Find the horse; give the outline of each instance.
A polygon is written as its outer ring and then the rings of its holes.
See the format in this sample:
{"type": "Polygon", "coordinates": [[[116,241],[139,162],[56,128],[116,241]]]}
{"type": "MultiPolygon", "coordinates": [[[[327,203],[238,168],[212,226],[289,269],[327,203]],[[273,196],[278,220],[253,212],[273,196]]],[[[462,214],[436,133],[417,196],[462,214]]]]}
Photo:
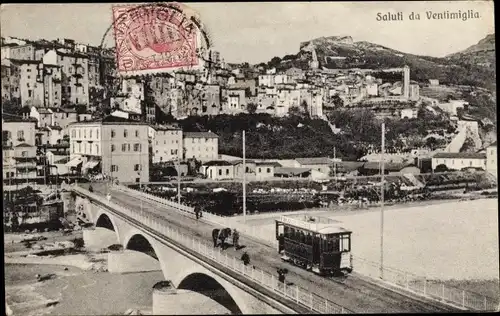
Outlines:
{"type": "Polygon", "coordinates": [[[223,249],[225,249],[225,242],[228,237],[231,236],[231,231],[233,231],[229,228],[224,228],[222,229],[213,229],[212,234],[213,241],[214,243],[214,247],[216,247],[218,246],[218,242],[219,240],[222,248],[223,249]]]}

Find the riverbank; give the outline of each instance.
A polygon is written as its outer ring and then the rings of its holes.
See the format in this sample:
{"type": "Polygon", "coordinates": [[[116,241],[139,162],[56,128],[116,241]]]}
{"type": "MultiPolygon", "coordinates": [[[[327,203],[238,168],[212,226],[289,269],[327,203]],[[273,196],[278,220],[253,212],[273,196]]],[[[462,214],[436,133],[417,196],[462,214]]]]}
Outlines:
{"type": "MultiPolygon", "coordinates": [[[[119,274],[114,274],[107,272],[107,253],[93,252],[86,249],[80,249],[77,253],[71,249],[65,249],[61,255],[40,255],[40,251],[34,251],[25,247],[21,241],[25,234],[6,234],[6,246],[10,246],[10,251],[4,253],[5,271],[6,310],[11,310],[11,315],[26,315],[30,316],[47,315],[112,315],[129,314],[148,315],[152,314],[152,303],[153,286],[158,282],[164,280],[163,272],[159,271],[119,274]],[[39,281],[38,274],[44,281],[39,281]]],[[[185,302],[189,302],[188,306],[182,307],[182,314],[228,314],[227,309],[208,297],[201,294],[189,291],[183,291],[188,293],[176,294],[185,302]]],[[[82,232],[67,235],[57,232],[41,233],[47,239],[36,242],[40,245],[74,239],[82,232]]]]}
{"type": "Polygon", "coordinates": [[[15,315],[39,315],[43,314],[62,315],[115,315],[124,314],[128,309],[140,310],[142,314],[151,314],[152,304],[152,288],[155,283],[164,278],[161,272],[151,272],[128,274],[122,274],[97,273],[93,271],[86,271],[73,267],[64,267],[57,265],[45,265],[5,264],[6,300],[15,315]],[[35,274],[46,275],[54,275],[51,279],[41,282],[37,282],[35,274]]]}

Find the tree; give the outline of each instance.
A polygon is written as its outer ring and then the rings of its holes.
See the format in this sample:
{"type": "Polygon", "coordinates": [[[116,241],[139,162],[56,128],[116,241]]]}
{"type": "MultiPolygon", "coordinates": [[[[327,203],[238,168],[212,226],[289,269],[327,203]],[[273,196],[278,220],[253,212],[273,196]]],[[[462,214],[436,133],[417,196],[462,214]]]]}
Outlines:
{"type": "Polygon", "coordinates": [[[468,137],[466,137],[462,146],[459,151],[460,152],[468,152],[468,153],[472,152],[472,153],[476,151],[475,144],[475,143],[472,138],[468,137]]]}
{"type": "Polygon", "coordinates": [[[302,110],[307,114],[309,113],[308,109],[308,105],[306,101],[304,99],[301,104],[302,110]]]}
{"type": "Polygon", "coordinates": [[[288,112],[290,116],[302,116],[302,112],[299,107],[295,106],[293,106],[289,108],[289,112],[288,112]]]}
{"type": "Polygon", "coordinates": [[[449,171],[448,167],[444,164],[441,164],[437,166],[436,165],[435,172],[445,172],[449,171]]]}
{"type": "Polygon", "coordinates": [[[248,113],[252,114],[256,113],[257,107],[258,106],[254,103],[250,103],[247,105],[247,109],[248,113]]]}
{"type": "Polygon", "coordinates": [[[87,112],[87,106],[84,104],[77,104],[75,107],[75,109],[78,115],[79,114],[83,114],[87,112]]]}
{"type": "Polygon", "coordinates": [[[274,57],[268,62],[268,66],[271,68],[276,68],[281,62],[281,58],[279,57],[274,57]]]}
{"type": "Polygon", "coordinates": [[[194,158],[189,158],[188,160],[187,158],[188,168],[188,175],[192,176],[196,176],[202,164],[201,162],[194,158]]]}
{"type": "Polygon", "coordinates": [[[340,97],[339,95],[334,95],[331,99],[331,100],[335,107],[344,107],[344,102],[340,97]]]}
{"type": "Polygon", "coordinates": [[[430,150],[435,150],[437,147],[438,143],[435,137],[428,137],[425,142],[426,147],[430,148],[430,150]]]}

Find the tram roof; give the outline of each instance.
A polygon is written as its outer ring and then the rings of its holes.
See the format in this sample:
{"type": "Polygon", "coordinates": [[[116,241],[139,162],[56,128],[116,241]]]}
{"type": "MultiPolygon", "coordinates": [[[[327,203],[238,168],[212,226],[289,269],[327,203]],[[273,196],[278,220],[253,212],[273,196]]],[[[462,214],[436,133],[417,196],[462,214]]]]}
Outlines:
{"type": "Polygon", "coordinates": [[[316,232],[323,235],[345,233],[352,233],[348,230],[339,226],[340,222],[335,220],[324,217],[304,215],[291,216],[281,216],[278,221],[295,227],[300,228],[311,231],[316,232]]]}

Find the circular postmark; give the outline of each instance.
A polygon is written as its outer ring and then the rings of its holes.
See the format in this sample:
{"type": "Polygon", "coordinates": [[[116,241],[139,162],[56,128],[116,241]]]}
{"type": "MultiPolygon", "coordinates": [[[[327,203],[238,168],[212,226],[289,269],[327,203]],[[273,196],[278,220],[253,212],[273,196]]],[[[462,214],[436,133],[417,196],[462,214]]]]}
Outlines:
{"type": "Polygon", "coordinates": [[[113,30],[115,45],[116,70],[120,76],[132,76],[175,71],[182,69],[186,70],[201,69],[207,66],[209,51],[211,44],[210,38],[196,12],[183,4],[173,3],[151,3],[147,4],[113,6],[113,23],[103,36],[100,48],[102,50],[107,35],[113,30]]]}

